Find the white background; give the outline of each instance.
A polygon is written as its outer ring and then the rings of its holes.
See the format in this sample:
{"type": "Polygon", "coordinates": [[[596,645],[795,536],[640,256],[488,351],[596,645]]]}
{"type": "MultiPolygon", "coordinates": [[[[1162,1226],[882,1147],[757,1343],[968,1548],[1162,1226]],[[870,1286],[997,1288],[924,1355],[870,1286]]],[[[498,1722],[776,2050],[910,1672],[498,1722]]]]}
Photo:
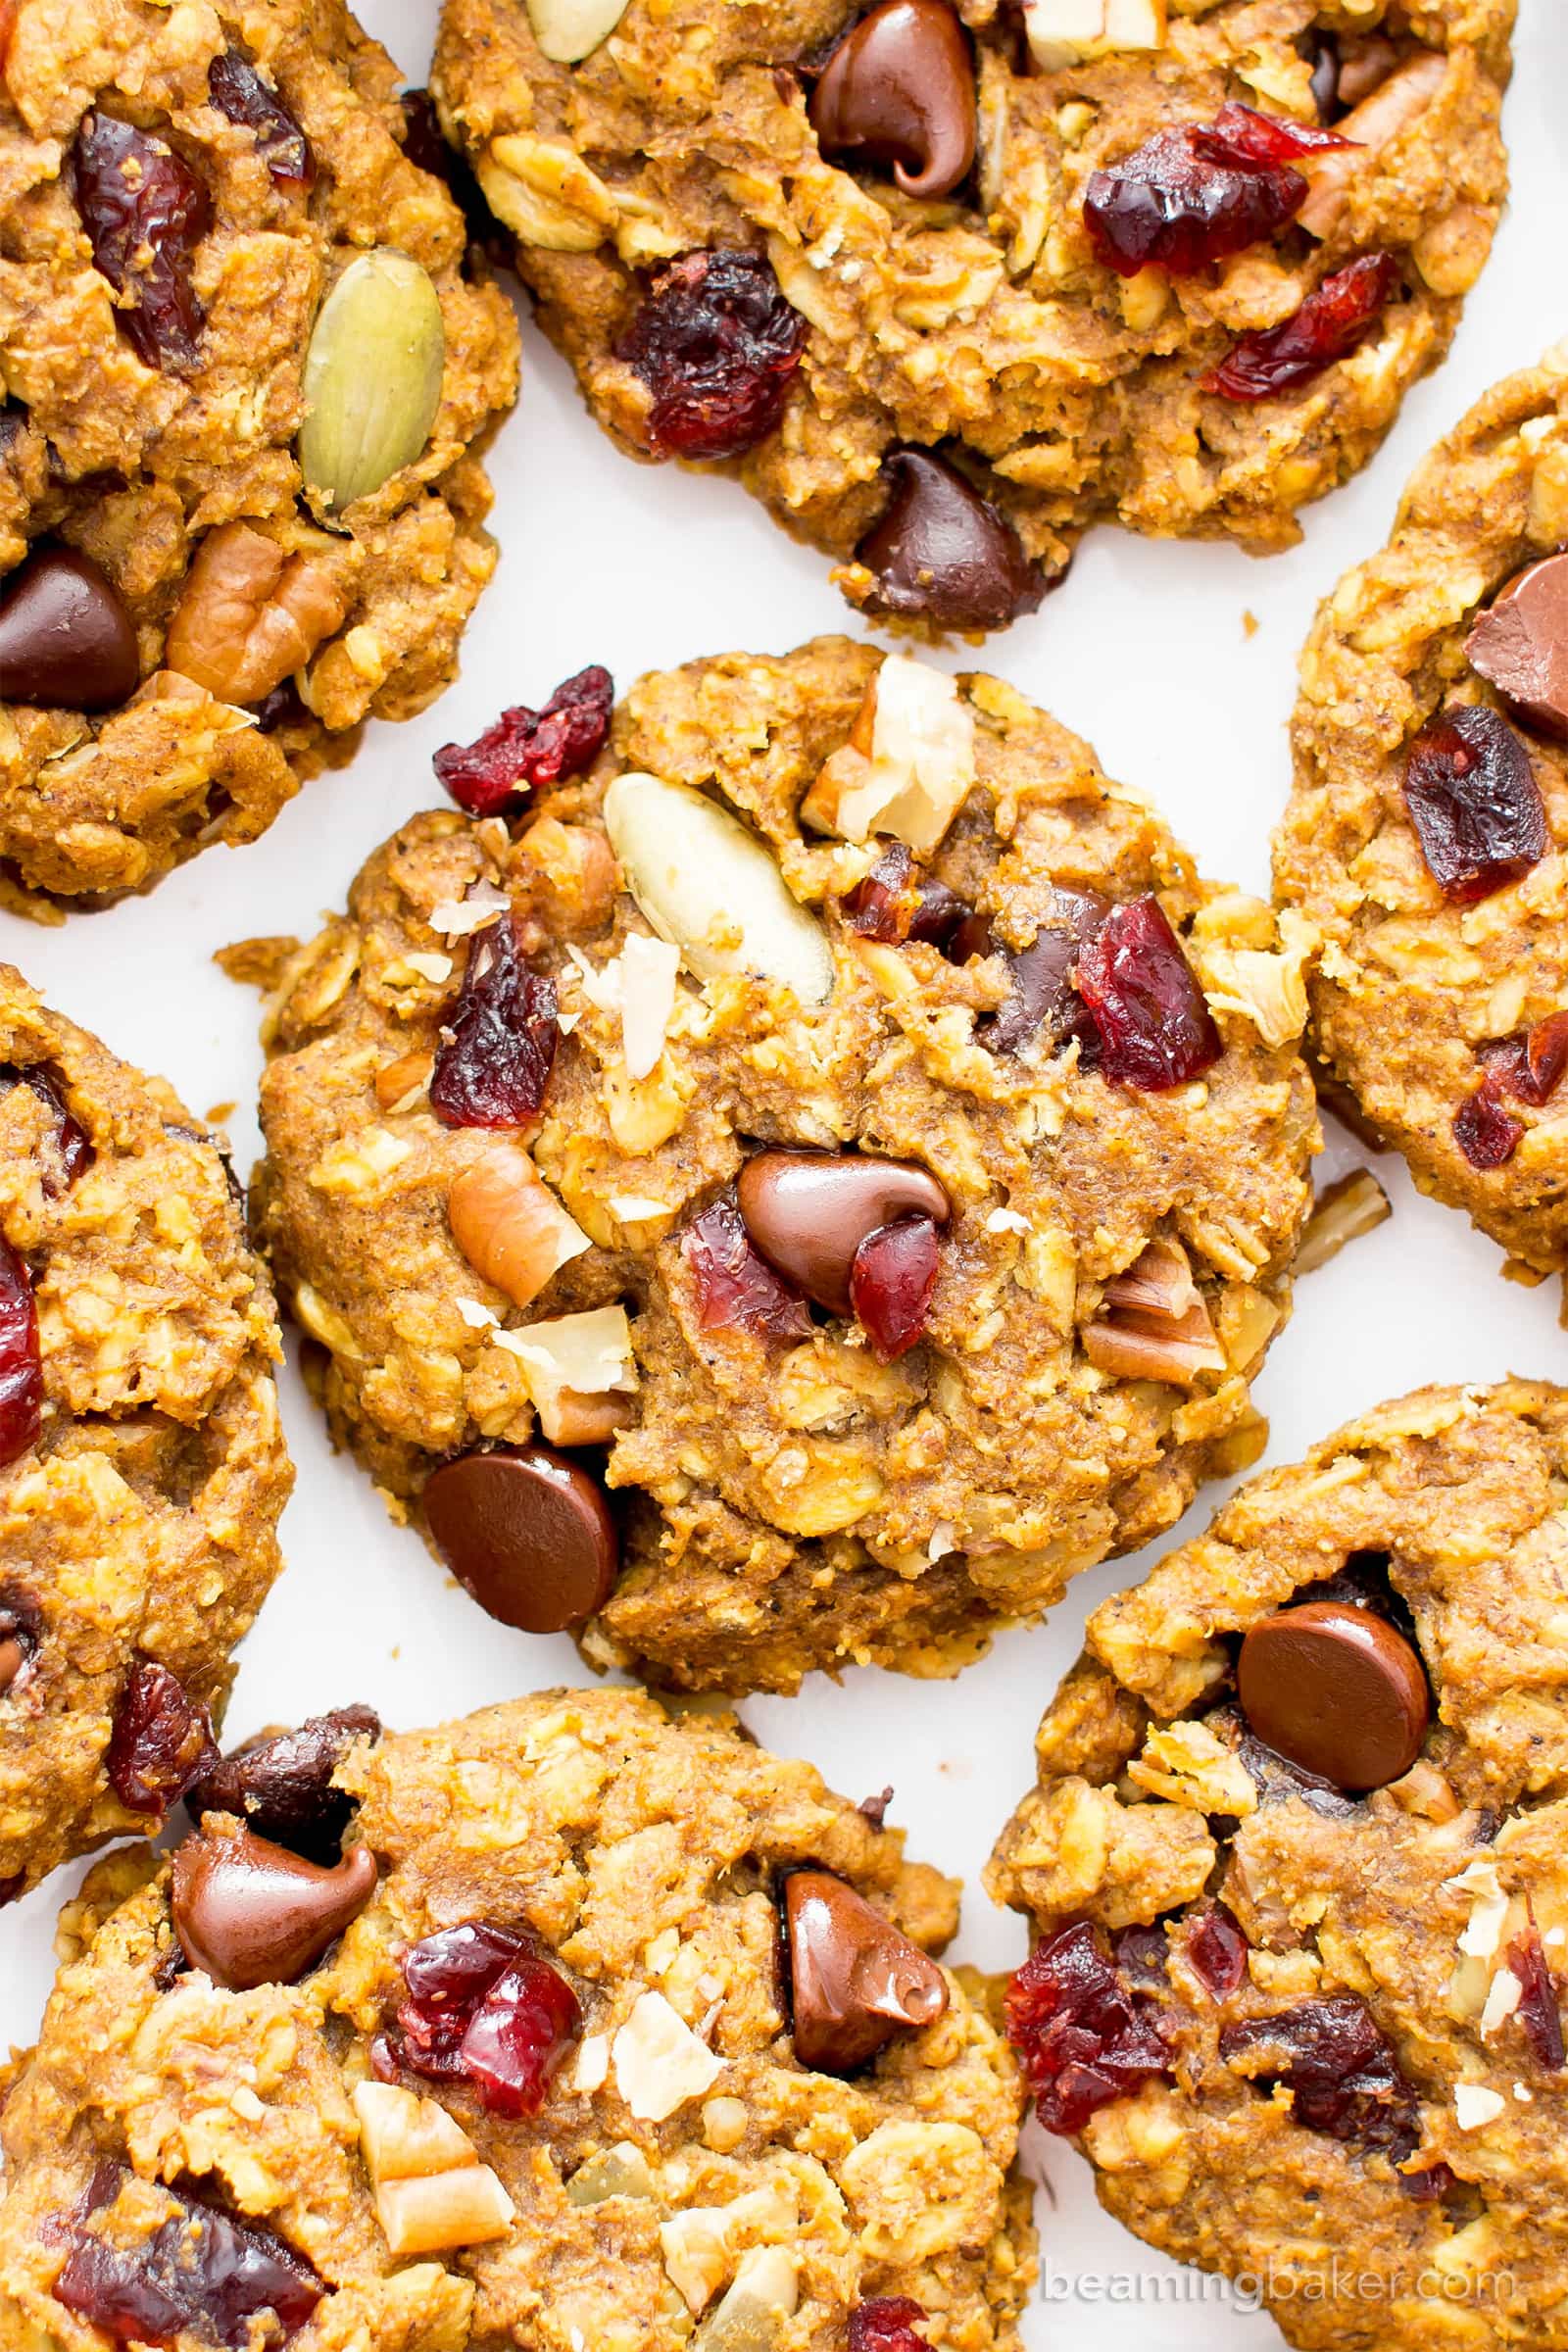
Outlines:
{"type": "MultiPolygon", "coordinates": [[[[623,689],[641,670],[733,648],[783,652],[816,631],[861,628],[828,583],[826,561],[787,540],[734,485],[624,461],[587,420],[564,365],[527,326],[522,402],[491,453],[501,568],[467,634],[461,681],[418,722],[372,728],[351,767],[309,784],[258,846],[210,852],[145,900],[46,930],[0,913],[0,954],[131,1062],[167,1073],[199,1114],[237,1102],[229,1127],[242,1170],[256,1157],[257,1003],[211,964],[219,946],[256,933],[311,933],[372,847],[415,809],[438,800],[429,755],[447,739],[470,739],[510,701],[538,702],[586,662],[607,662],[623,689]]],[[[1066,587],[979,657],[1094,743],[1108,772],[1152,791],[1208,874],[1267,893],[1267,839],[1286,796],[1294,664],[1316,602],[1387,534],[1401,484],[1420,456],[1491,383],[1567,334],[1568,21],[1556,0],[1523,0],[1515,84],[1505,115],[1516,197],[1446,368],[1414,390],[1383,454],[1354,484],[1305,514],[1304,544],[1263,564],[1219,545],[1152,544],[1105,529],[1084,543],[1066,587]]],[[[225,1739],[353,1700],[370,1700],[393,1727],[414,1727],[583,1673],[571,1643],[499,1629],[437,1571],[416,1538],[388,1524],[367,1479],[330,1447],[291,1369],[283,1408],[300,1480],[282,1529],[288,1568],[245,1649],[225,1739]]],[[[810,1683],[798,1700],[749,1700],[746,1720],[774,1748],[809,1755],[853,1798],[891,1783],[914,1851],[964,1878],[968,1890],[960,1955],[999,1968],[1023,1955],[1022,1923],[992,1908],[977,1882],[986,1851],[1032,1774],[1031,1738],[1044,1701],[1077,1649],[1085,1611],[1142,1566],[1121,1560],[1082,1579],[1047,1627],[1009,1636],[956,1684],[922,1684],[867,1670],[810,1683]]],[[[1347,1417],[1424,1381],[1568,1374],[1555,1287],[1529,1292],[1500,1279],[1500,1253],[1456,1214],[1416,1199],[1396,1162],[1383,1158],[1395,1218],[1299,1288],[1295,1315],[1256,1387],[1273,1428],[1268,1461],[1286,1461],[1347,1417]]],[[[1071,2296],[1036,2304],[1024,2330],[1032,2352],[1253,2352],[1281,2341],[1269,2320],[1217,2307],[1213,2282],[1177,2273],[1101,2215],[1079,2157],[1035,2134],[1044,2254],[1071,2296]]],[[[0,1919],[0,2046],[31,2040],[51,1976],[51,1923],[80,1865],[0,1919]]],[[[416,80],[426,71],[434,0],[365,0],[360,13],[416,80]]],[[[1326,1174],[1356,1163],[1361,1150],[1332,1125],[1326,1174]]],[[[1192,1533],[1219,1497],[1211,1492],[1179,1533],[1192,1533]]]]}

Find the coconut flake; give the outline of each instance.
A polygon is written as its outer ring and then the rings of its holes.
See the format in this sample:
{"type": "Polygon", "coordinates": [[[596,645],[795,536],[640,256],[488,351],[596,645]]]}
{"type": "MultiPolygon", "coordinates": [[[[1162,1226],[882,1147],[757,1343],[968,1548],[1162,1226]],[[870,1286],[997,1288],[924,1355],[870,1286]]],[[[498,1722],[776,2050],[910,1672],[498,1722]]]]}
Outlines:
{"type": "Polygon", "coordinates": [[[985,1218],[985,1231],[994,1234],[1008,1232],[1025,1236],[1030,1230],[1029,1220],[1011,1207],[996,1207],[985,1218]]]}
{"type": "Polygon", "coordinates": [[[956,1528],[955,1522],[943,1520],[936,1523],[932,1530],[927,1548],[927,1560],[933,1565],[956,1548],[956,1528]]]}
{"type": "Polygon", "coordinates": [[[642,1994],[612,2040],[612,2055],[617,2089],[636,2119],[658,2123],[664,2121],[682,2105],[706,2094],[724,2070],[724,2062],[709,2049],[662,1993],[649,1991],[642,1994]]]}
{"type": "Polygon", "coordinates": [[[1494,1974],[1480,2021],[1480,2028],[1483,2037],[1491,2037],[1518,2008],[1524,1991],[1521,1981],[1508,1967],[1501,1967],[1494,1974]]]}
{"type": "Polygon", "coordinates": [[[552,1405],[564,1391],[592,1396],[611,1391],[632,1392],[638,1387],[628,1319],[623,1307],[616,1305],[545,1320],[497,1334],[496,1344],[520,1359],[527,1369],[529,1391],[536,1406],[552,1405]]]}
{"type": "Polygon", "coordinates": [[[836,828],[847,840],[864,841],[874,832],[894,836],[921,855],[937,847],[975,782],[974,719],[954,678],[908,657],[889,655],[875,679],[871,752],[866,769],[844,783],[837,798],[836,828]]]}
{"type": "Polygon", "coordinates": [[[404,958],[407,965],[418,975],[434,984],[439,984],[450,978],[454,968],[453,959],[444,954],[424,952],[411,952],[404,958]]]}
{"type": "Polygon", "coordinates": [[[626,938],[619,959],[620,1008],[624,1059],[632,1079],[644,1079],[656,1068],[663,1053],[669,1019],[673,1011],[680,955],[677,947],[663,940],[633,933],[626,938]]]}
{"type": "Polygon", "coordinates": [[[1491,1959],[1497,1950],[1506,1922],[1510,1899],[1501,1886],[1494,1862],[1477,1861],[1444,1886],[1471,1893],[1474,1898],[1469,1919],[1458,1939],[1458,1950],[1468,1958],[1491,1959]]]}
{"type": "Polygon", "coordinates": [[[1460,2082],[1454,2089],[1454,2110],[1456,2123],[1461,2131],[1468,2132],[1482,2128],[1494,2121],[1504,2111],[1505,2101],[1500,2094],[1484,2085],[1460,2082]]]}
{"type": "Polygon", "coordinates": [[[610,2039],[605,2034],[586,2036],[579,2047],[573,2085],[580,2094],[591,2095],[602,2087],[608,2078],[610,2063],[610,2039]]]}
{"type": "Polygon", "coordinates": [[[488,882],[480,881],[460,901],[450,900],[441,902],[430,910],[427,919],[430,928],[448,938],[467,937],[510,908],[511,903],[507,895],[488,882]]]}
{"type": "Polygon", "coordinates": [[[459,1298],[456,1302],[458,1311],[463,1321],[468,1328],[477,1330],[498,1327],[499,1320],[495,1313],[481,1302],[467,1298],[459,1298]]]}

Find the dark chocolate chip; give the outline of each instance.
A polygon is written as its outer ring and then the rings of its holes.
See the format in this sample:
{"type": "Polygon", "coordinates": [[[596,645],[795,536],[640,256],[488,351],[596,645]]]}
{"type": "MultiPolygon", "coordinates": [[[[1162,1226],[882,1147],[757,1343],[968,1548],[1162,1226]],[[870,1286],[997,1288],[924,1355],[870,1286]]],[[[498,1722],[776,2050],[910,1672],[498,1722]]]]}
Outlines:
{"type": "Polygon", "coordinates": [[[928,451],[910,448],[891,451],[881,467],[892,493],[886,511],[857,548],[857,559],[877,577],[869,608],[891,615],[923,619],[942,629],[974,630],[999,628],[1039,606],[1052,583],[1026,554],[1011,523],[957,469],[928,451]]]}
{"type": "Polygon", "coordinates": [[[810,118],[824,155],[865,159],[891,168],[898,186],[907,195],[934,199],[948,195],[966,177],[974,159],[976,127],[975,71],[965,34],[947,0],[883,0],[841,40],[829,59],[810,102],[810,118]]]}
{"type": "Polygon", "coordinates": [[[77,552],[60,546],[36,549],[0,588],[0,701],[91,712],[125,703],[139,683],[139,656],[134,625],[117,590],[99,566],[77,552]]]}
{"type": "Polygon", "coordinates": [[[259,1737],[226,1757],[186,1793],[184,1803],[192,1819],[199,1822],[204,1813],[228,1813],[246,1822],[258,1835],[316,1860],[335,1858],[353,1811],[353,1798],[333,1786],[334,1773],[357,1740],[380,1739],[381,1721],[368,1706],[356,1705],[309,1719],[296,1729],[259,1737]]]}
{"type": "Polygon", "coordinates": [[[242,1828],[225,1834],[200,1833],[186,1839],[173,1853],[172,1914],[178,1940],[191,1963],[230,1990],[247,1990],[265,1984],[290,1984],[309,1971],[371,1899],[379,1878],[374,1856],[366,1845],[353,1847],[334,1867],[322,1868],[242,1828]]]}
{"type": "Polygon", "coordinates": [[[949,1989],[942,1969],[840,1878],[821,1870],[792,1872],[784,1888],[796,2055],[805,2068],[842,2076],[868,2062],[901,2030],[919,2031],[940,2019],[949,2005],[949,1989]]]}
{"type": "Polygon", "coordinates": [[[1466,643],[1466,654],[1473,669],[1492,684],[1525,723],[1557,740],[1568,740],[1568,553],[1560,553],[1530,565],[1508,583],[1474,623],[1466,643]]]}
{"type": "Polygon", "coordinates": [[[1375,1789],[1402,1777],[1418,1757],[1430,1717],[1430,1694],[1419,1654],[1394,1627],[1366,1610],[1324,1600],[1278,1611],[1253,1626],[1243,1641],[1238,1665],[1238,1693],[1247,1721],[1257,1736],[1288,1759],[1348,1790],[1375,1789]]]}
{"type": "Polygon", "coordinates": [[[431,1538],[454,1574],[493,1618],[532,1633],[553,1633],[577,1625],[599,1608],[612,1591],[619,1561],[615,1528],[599,1485],[580,1465],[538,1444],[517,1450],[472,1453],[440,1466],[425,1485],[423,1503],[431,1538]]]}
{"type": "Polygon", "coordinates": [[[756,1154],[743,1168],[736,1188],[742,1218],[752,1244],[772,1267],[831,1314],[851,1313],[851,1274],[858,1250],[870,1234],[905,1216],[921,1215],[945,1225],[951,1212],[948,1195],[935,1177],[915,1163],[866,1155],[773,1149],[756,1154]]]}

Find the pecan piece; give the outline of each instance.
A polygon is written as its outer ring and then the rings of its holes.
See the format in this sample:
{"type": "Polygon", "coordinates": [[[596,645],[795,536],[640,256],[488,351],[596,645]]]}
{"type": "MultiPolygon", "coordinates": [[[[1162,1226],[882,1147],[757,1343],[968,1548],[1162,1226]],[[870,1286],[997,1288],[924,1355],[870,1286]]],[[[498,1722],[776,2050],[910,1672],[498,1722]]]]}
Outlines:
{"type": "Polygon", "coordinates": [[[1102,1314],[1083,1329],[1085,1354],[1096,1368],[1119,1378],[1155,1380],[1191,1388],[1200,1372],[1227,1369],[1206,1305],[1193,1278],[1187,1251],[1172,1238],[1152,1240],[1135,1263],[1103,1288],[1102,1314]]]}
{"type": "Polygon", "coordinates": [[[347,614],[347,602],[333,569],[314,555],[288,553],[270,538],[239,521],[210,531],[198,549],[169,632],[165,662],[220,701],[240,706],[258,702],[306,665],[321,643],[335,632],[347,614]]]}

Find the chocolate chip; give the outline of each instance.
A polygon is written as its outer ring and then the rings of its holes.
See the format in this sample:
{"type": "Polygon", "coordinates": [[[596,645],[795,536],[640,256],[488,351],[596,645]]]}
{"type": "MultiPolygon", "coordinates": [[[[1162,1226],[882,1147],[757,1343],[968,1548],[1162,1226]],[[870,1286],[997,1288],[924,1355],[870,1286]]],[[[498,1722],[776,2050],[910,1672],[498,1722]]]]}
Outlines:
{"type": "Polygon", "coordinates": [[[949,195],[967,175],[974,159],[976,124],[975,72],[964,33],[947,0],[883,0],[835,47],[812,96],[809,112],[823,154],[857,156],[891,167],[897,185],[907,195],[932,199],[949,195]]]}
{"type": "Polygon", "coordinates": [[[134,625],[117,590],[97,564],[70,548],[44,547],[31,554],[0,590],[0,700],[89,713],[125,703],[139,683],[139,656],[134,625]]]}
{"type": "Polygon", "coordinates": [[[265,1984],[290,1984],[311,1969],[369,1901],[379,1881],[376,1861],[368,1847],[356,1846],[334,1866],[324,1869],[242,1829],[220,1835],[199,1834],[186,1839],[173,1853],[172,1912],[176,1936],[191,1964],[230,1990],[247,1990],[265,1984]]]}
{"type": "Polygon", "coordinates": [[[1006,956],[1012,985],[1008,1000],[978,1029],[982,1041],[992,1052],[1016,1054],[1049,1024],[1053,1046],[1062,1050],[1076,1037],[1083,1066],[1099,1058],[1100,1039],[1091,1013],[1071,982],[1081,948],[1094,935],[1110,910],[1111,902],[1101,893],[1054,889],[1052,908],[1030,946],[1006,956]]]}
{"type": "Polygon", "coordinates": [[[1325,1600],[1276,1612],[1252,1627],[1243,1642],[1237,1670],[1241,1706],[1253,1733],[1283,1756],[1347,1790],[1372,1789],[1401,1778],[1420,1752],[1430,1715],[1430,1696],[1419,1653],[1393,1626],[1366,1610],[1325,1600]]]}
{"type": "Polygon", "coordinates": [[[941,1968],[837,1876],[816,1869],[793,1872],[785,1885],[785,1910],[793,2005],[793,2037],[797,2058],[808,2070],[846,2075],[874,2057],[900,2030],[921,2030],[940,2019],[949,2005],[949,1989],[941,1968]]]}
{"type": "Polygon", "coordinates": [[[358,1740],[379,1740],[382,1726],[374,1711],[361,1704],[306,1720],[295,1730],[261,1736],[226,1757],[186,1793],[184,1804],[194,1822],[209,1812],[235,1815],[262,1836],[315,1860],[335,1859],[354,1808],[353,1798],[333,1787],[333,1774],[358,1740]]]}
{"type": "Polygon", "coordinates": [[[453,1573],[494,1619],[533,1633],[553,1633],[577,1625],[599,1608],[612,1591],[618,1566],[618,1542],[605,1496],[587,1471],[546,1446],[537,1445],[515,1450],[477,1452],[440,1466],[425,1485],[423,1504],[431,1536],[453,1573]]]}
{"type": "Polygon", "coordinates": [[[851,1273],[858,1250],[871,1233],[903,1217],[919,1214],[945,1225],[951,1212],[948,1195],[935,1177],[915,1163],[865,1155],[772,1149],[756,1154],[742,1169],[736,1193],[749,1240],[772,1267],[831,1314],[851,1313],[851,1273]]]}
{"type": "Polygon", "coordinates": [[[1568,741],[1568,553],[1560,553],[1532,564],[1507,584],[1472,627],[1465,650],[1472,668],[1494,687],[1520,718],[1545,735],[1568,741]]]}
{"type": "Polygon", "coordinates": [[[871,610],[895,616],[921,618],[939,627],[968,630],[997,628],[1039,607],[1051,582],[1027,556],[1010,522],[954,466],[924,450],[895,448],[883,462],[882,471],[892,490],[888,507],[857,549],[857,559],[876,575],[877,588],[868,602],[871,610]]]}

